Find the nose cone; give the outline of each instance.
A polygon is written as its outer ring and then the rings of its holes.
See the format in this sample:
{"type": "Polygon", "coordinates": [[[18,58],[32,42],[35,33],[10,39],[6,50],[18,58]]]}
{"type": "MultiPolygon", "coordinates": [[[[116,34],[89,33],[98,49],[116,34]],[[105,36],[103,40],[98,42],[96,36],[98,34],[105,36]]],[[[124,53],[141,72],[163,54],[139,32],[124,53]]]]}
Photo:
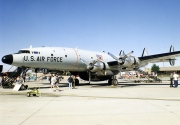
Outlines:
{"type": "Polygon", "coordinates": [[[2,62],[8,64],[10,64],[11,65],[13,61],[13,57],[11,53],[10,55],[7,55],[2,58],[2,62]]]}

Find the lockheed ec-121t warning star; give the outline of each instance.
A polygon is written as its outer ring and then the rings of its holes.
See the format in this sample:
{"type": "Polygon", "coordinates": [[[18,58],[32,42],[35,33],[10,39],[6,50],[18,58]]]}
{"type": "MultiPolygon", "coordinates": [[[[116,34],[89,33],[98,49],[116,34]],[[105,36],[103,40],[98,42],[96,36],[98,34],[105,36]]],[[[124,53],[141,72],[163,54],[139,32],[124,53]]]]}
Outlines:
{"type": "Polygon", "coordinates": [[[169,52],[165,53],[158,54],[152,55],[147,55],[147,52],[145,48],[144,49],[141,57],[138,57],[132,56],[133,52],[132,50],[130,53],[126,54],[121,50],[118,56],[116,56],[110,53],[100,52],[91,51],[71,48],[57,47],[43,47],[22,49],[17,53],[6,55],[2,58],[2,62],[11,65],[19,67],[34,68],[42,68],[50,70],[63,71],[65,72],[68,71],[73,75],[78,75],[81,79],[85,80],[94,81],[101,81],[108,80],[108,84],[114,84],[114,85],[118,84],[118,82],[115,76],[120,72],[123,71],[137,70],[142,67],[146,66],[149,63],[161,62],[164,61],[164,62],[169,61],[170,65],[174,65],[175,61],[175,57],[180,56],[180,51],[174,51],[174,49],[171,45],[169,52]]]}

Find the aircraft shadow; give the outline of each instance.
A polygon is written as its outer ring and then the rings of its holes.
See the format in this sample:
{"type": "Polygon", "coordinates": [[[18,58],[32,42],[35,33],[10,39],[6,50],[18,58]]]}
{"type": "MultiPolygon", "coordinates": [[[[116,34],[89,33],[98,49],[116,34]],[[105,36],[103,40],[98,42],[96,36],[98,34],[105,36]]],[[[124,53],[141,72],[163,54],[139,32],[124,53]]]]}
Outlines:
{"type": "Polygon", "coordinates": [[[140,84],[135,83],[131,83],[121,84],[122,83],[118,84],[122,87],[127,87],[140,86],[170,86],[170,84],[166,83],[167,84],[163,84],[161,83],[162,84],[158,83],[148,83],[142,84],[138,83],[140,84]]]}
{"type": "MultiPolygon", "coordinates": [[[[93,88],[106,87],[115,88],[119,87],[121,88],[126,87],[145,86],[168,86],[171,84],[167,83],[132,83],[122,82],[118,82],[118,85],[116,86],[112,86],[107,84],[109,83],[104,83],[100,82],[102,83],[89,83],[91,84],[87,83],[81,83],[77,86],[74,87],[88,86],[93,88]]],[[[50,88],[50,85],[49,83],[41,83],[44,85],[49,85],[49,86],[45,86],[44,87],[42,86],[37,88],[44,89],[50,88]]],[[[61,87],[65,88],[63,87],[67,87],[70,85],[67,83],[60,83],[59,85],[60,89],[61,87]]],[[[33,88],[35,87],[31,87],[29,88],[33,88]]]]}

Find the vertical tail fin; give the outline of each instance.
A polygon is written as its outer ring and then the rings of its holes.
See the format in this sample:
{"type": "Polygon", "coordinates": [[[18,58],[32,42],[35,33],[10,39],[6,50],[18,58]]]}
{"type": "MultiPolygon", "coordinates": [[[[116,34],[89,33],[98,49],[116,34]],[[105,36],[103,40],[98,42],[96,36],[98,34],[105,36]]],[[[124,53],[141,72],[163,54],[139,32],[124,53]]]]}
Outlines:
{"type": "Polygon", "coordinates": [[[169,52],[174,52],[174,48],[171,44],[169,52]]]}
{"type": "Polygon", "coordinates": [[[147,56],[148,56],[148,52],[147,52],[146,48],[144,48],[142,53],[142,57],[147,56]]]}
{"type": "MultiPolygon", "coordinates": [[[[175,64],[175,59],[176,61],[175,57],[170,59],[169,58],[169,62],[171,66],[174,66],[175,64]]],[[[171,44],[169,52],[174,52],[174,48],[171,44]]]]}

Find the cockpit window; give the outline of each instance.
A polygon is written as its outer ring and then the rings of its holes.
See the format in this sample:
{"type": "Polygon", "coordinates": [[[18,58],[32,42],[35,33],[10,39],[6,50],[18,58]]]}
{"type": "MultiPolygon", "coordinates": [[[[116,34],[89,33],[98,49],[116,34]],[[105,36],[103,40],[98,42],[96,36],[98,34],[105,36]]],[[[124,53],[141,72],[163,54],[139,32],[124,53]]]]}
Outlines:
{"type": "Polygon", "coordinates": [[[30,53],[30,51],[28,50],[21,50],[17,53],[21,54],[19,53],[30,53]]]}

